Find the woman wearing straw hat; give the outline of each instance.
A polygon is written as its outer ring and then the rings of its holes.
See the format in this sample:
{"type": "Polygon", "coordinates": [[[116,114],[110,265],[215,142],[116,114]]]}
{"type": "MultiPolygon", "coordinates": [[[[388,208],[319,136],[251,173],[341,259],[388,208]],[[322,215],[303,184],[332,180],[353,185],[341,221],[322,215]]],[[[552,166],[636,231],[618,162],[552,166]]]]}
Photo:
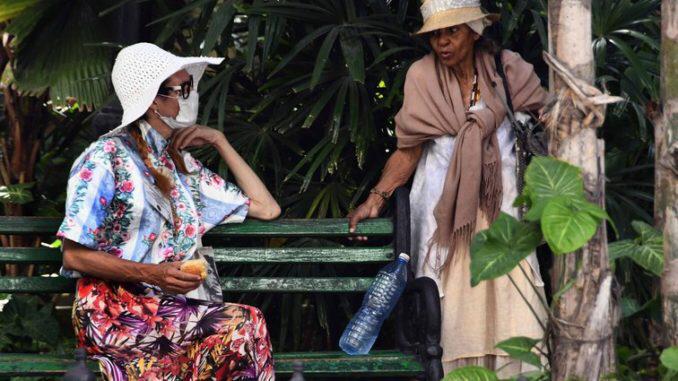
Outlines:
{"type": "MultiPolygon", "coordinates": [[[[478,0],[426,0],[420,8],[425,24],[417,33],[428,39],[433,51],[411,65],[405,80],[403,106],[395,118],[398,149],[389,157],[380,180],[366,200],[349,215],[350,228],[354,230],[358,221],[377,216],[395,188],[404,184],[415,174],[410,195],[412,227],[412,251],[417,259],[415,275],[431,277],[437,282],[441,296],[443,364],[445,372],[463,365],[480,365],[501,370],[500,375],[513,375],[527,370],[529,366],[509,357],[494,345],[513,336],[542,337],[545,314],[539,300],[543,291],[536,258],[533,254],[521,264],[524,270],[516,269],[510,274],[516,285],[506,276],[470,287],[470,241],[475,233],[486,228],[502,211],[515,216],[518,211],[511,205],[517,195],[515,171],[515,138],[503,102],[503,83],[495,65],[495,54],[482,36],[484,27],[497,20],[498,15],[483,13],[478,0]],[[532,311],[516,288],[520,290],[536,311],[532,311]]],[[[503,50],[500,55],[514,109],[518,111],[538,111],[546,95],[531,65],[514,52],[503,50]]]]}
{"type": "Polygon", "coordinates": [[[140,43],[122,49],[117,56],[112,72],[112,82],[124,112],[121,124],[90,145],[73,164],[70,175],[65,217],[56,235],[64,240],[62,276],[79,278],[73,312],[73,319],[78,345],[99,361],[102,372],[108,380],[170,380],[199,379],[274,380],[270,340],[263,314],[254,307],[223,302],[213,289],[202,285],[216,276],[212,268],[200,259],[197,264],[188,260],[210,253],[201,245],[201,236],[215,225],[242,222],[246,216],[271,220],[279,215],[280,208],[264,185],[219,131],[196,124],[198,105],[197,85],[208,64],[220,64],[222,58],[196,57],[178,57],[152,44],[140,43]],[[205,145],[214,147],[234,175],[240,189],[209,170],[182,149],[205,145]],[[198,274],[190,269],[195,264],[198,274]]]}

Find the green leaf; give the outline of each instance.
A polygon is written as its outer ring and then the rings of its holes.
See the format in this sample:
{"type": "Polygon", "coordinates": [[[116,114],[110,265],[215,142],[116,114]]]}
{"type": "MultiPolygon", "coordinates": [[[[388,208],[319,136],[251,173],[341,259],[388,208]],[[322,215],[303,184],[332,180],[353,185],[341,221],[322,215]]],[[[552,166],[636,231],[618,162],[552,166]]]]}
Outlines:
{"type": "Polygon", "coordinates": [[[53,314],[53,307],[51,303],[40,306],[41,302],[36,296],[26,296],[14,295],[4,307],[0,315],[0,327],[5,328],[5,333],[12,337],[25,337],[48,344],[52,346],[56,346],[59,340],[60,334],[59,324],[53,314]]]}
{"type": "Polygon", "coordinates": [[[349,82],[345,81],[344,80],[338,92],[335,104],[332,115],[331,126],[330,130],[331,130],[332,141],[333,145],[337,143],[339,133],[339,129],[341,126],[343,112],[346,102],[346,96],[349,82]]]}
{"type": "Polygon", "coordinates": [[[313,89],[318,83],[321,75],[328,59],[333,46],[338,35],[339,29],[335,27],[329,32],[324,41],[318,53],[315,64],[314,69],[312,73],[310,84],[310,88],[313,89]]]}
{"type": "Polygon", "coordinates": [[[69,107],[69,98],[74,97],[83,110],[91,110],[100,106],[106,101],[111,92],[109,87],[112,50],[99,44],[106,39],[107,32],[105,23],[101,23],[93,7],[93,2],[78,1],[71,6],[64,6],[62,1],[47,1],[20,14],[6,27],[6,32],[17,36],[13,42],[15,53],[15,64],[12,68],[17,88],[27,95],[41,95],[49,89],[49,97],[55,107],[69,107]]]}
{"type": "Polygon", "coordinates": [[[317,100],[306,117],[301,127],[304,128],[309,128],[325,107],[329,101],[335,94],[341,86],[343,82],[337,81],[323,91],[321,96],[317,100]]]}
{"type": "Polygon", "coordinates": [[[202,54],[207,55],[212,50],[216,43],[219,36],[221,36],[224,30],[232,20],[235,13],[235,8],[233,5],[233,0],[228,0],[221,4],[220,4],[218,8],[210,18],[210,24],[203,42],[202,54]]]}
{"type": "Polygon", "coordinates": [[[533,365],[540,368],[542,365],[538,355],[531,351],[532,349],[540,340],[528,338],[523,336],[513,337],[498,343],[496,347],[508,353],[511,357],[533,365]]]}
{"type": "Polygon", "coordinates": [[[584,198],[583,183],[580,169],[563,161],[548,157],[535,157],[527,167],[525,177],[526,190],[529,189],[525,194],[529,196],[531,200],[531,209],[525,214],[525,219],[532,221],[538,221],[542,216],[543,210],[548,201],[556,197],[563,196],[575,199],[580,199],[584,198]]]}
{"type": "Polygon", "coordinates": [[[286,23],[286,19],[281,17],[271,16],[267,18],[265,27],[264,36],[264,44],[262,54],[262,62],[269,61],[271,52],[275,50],[280,42],[281,42],[279,36],[283,34],[286,23]]]}
{"type": "Polygon", "coordinates": [[[630,240],[616,241],[608,245],[610,260],[614,260],[618,258],[629,257],[640,266],[658,276],[662,274],[664,265],[663,244],[663,238],[662,234],[651,226],[641,221],[633,221],[632,225],[634,229],[639,235],[636,239],[630,240]]]}
{"type": "Polygon", "coordinates": [[[523,193],[517,196],[514,201],[512,205],[512,206],[516,207],[520,207],[524,205],[528,206],[529,208],[531,200],[528,193],[527,192],[527,188],[525,188],[523,193]]]}
{"type": "Polygon", "coordinates": [[[660,356],[660,361],[666,368],[674,371],[678,371],[678,346],[673,346],[663,350],[662,354],[660,356]]]}
{"type": "Polygon", "coordinates": [[[657,245],[657,240],[661,240],[663,243],[663,234],[658,230],[652,226],[642,221],[633,221],[631,224],[634,230],[639,234],[640,238],[643,242],[652,242],[657,245]]]}
{"type": "Polygon", "coordinates": [[[410,50],[414,50],[414,48],[408,46],[402,47],[395,47],[384,51],[379,54],[372,63],[369,68],[371,68],[384,60],[392,55],[396,54],[397,53],[410,50]]]}
{"type": "Polygon", "coordinates": [[[660,50],[660,46],[659,42],[644,34],[634,30],[626,29],[620,29],[613,32],[618,34],[627,35],[638,39],[644,42],[654,49],[658,51],[660,50]]]}
{"type": "Polygon", "coordinates": [[[542,238],[541,233],[537,225],[533,223],[522,223],[511,216],[502,212],[495,222],[486,230],[480,232],[474,237],[471,247],[471,283],[473,287],[483,280],[493,279],[508,273],[514,268],[538,246],[542,238]]]}
{"type": "Polygon", "coordinates": [[[0,22],[4,22],[15,17],[21,13],[28,8],[40,2],[40,0],[4,0],[0,4],[0,22]]]}
{"type": "Polygon", "coordinates": [[[496,373],[485,368],[477,366],[466,366],[464,367],[458,368],[449,373],[444,377],[442,381],[499,381],[496,373]]]}
{"type": "Polygon", "coordinates": [[[362,42],[354,28],[343,28],[340,34],[340,43],[345,62],[354,81],[364,84],[365,76],[364,55],[362,42]]]}
{"type": "MultiPolygon", "coordinates": [[[[197,0],[187,4],[187,5],[173,12],[163,16],[147,24],[146,23],[146,27],[151,26],[176,17],[180,16],[184,16],[184,15],[193,11],[197,8],[201,6],[209,0],[197,0]]],[[[108,10],[103,11],[107,12],[108,10]]]]}
{"type": "Polygon", "coordinates": [[[622,318],[626,318],[635,314],[641,310],[642,308],[636,300],[632,298],[626,297],[622,297],[620,303],[622,314],[622,318]]]}
{"type": "Polygon", "coordinates": [[[356,135],[358,131],[358,126],[360,109],[359,96],[359,90],[357,87],[358,85],[351,81],[349,88],[349,115],[350,137],[351,142],[355,142],[356,135]]]}
{"type": "Polygon", "coordinates": [[[34,183],[11,184],[6,186],[0,186],[0,202],[10,203],[15,204],[25,204],[33,201],[34,199],[31,191],[29,189],[33,187],[34,183]]]}
{"type": "Polygon", "coordinates": [[[630,240],[625,240],[613,242],[608,244],[609,257],[611,261],[624,257],[630,257],[637,247],[637,243],[629,239],[630,240]]]}
{"type": "Polygon", "coordinates": [[[541,227],[545,239],[555,254],[563,254],[572,252],[584,246],[595,233],[600,221],[592,214],[593,204],[580,200],[576,201],[563,197],[558,197],[548,201],[543,210],[541,221],[541,227]]]}
{"type": "Polygon", "coordinates": [[[578,203],[583,203],[587,204],[585,207],[588,212],[593,216],[601,220],[607,220],[612,228],[616,236],[619,236],[619,233],[617,229],[616,225],[609,215],[606,210],[595,204],[587,201],[586,199],[574,199],[573,202],[578,203]]]}
{"type": "MultiPolygon", "coordinates": [[[[258,15],[248,15],[248,30],[247,39],[246,60],[245,71],[250,71],[253,69],[255,53],[256,53],[259,29],[262,19],[262,17],[258,15]]],[[[258,5],[262,2],[259,0],[255,0],[253,5],[258,5]]]]}

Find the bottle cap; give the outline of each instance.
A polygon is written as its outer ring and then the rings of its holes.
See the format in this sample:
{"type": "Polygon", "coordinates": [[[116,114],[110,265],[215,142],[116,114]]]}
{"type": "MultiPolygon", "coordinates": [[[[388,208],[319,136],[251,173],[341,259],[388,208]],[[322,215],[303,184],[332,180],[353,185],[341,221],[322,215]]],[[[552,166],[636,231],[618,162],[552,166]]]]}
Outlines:
{"type": "Polygon", "coordinates": [[[79,361],[86,360],[87,356],[86,352],[84,348],[76,348],[74,352],[74,357],[76,361],[79,361]]]}
{"type": "Polygon", "coordinates": [[[400,259],[404,260],[405,262],[409,262],[410,258],[410,256],[408,254],[404,253],[400,253],[398,257],[400,259]]]}

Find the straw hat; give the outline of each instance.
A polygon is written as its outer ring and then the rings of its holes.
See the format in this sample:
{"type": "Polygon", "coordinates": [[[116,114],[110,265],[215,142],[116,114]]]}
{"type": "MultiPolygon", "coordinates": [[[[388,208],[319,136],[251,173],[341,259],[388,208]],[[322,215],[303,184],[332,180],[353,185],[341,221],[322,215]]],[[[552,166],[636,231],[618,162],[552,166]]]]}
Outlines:
{"type": "Polygon", "coordinates": [[[499,14],[489,13],[485,13],[481,8],[480,0],[425,0],[420,8],[424,22],[424,26],[414,34],[423,34],[435,30],[480,20],[487,25],[499,20],[499,14]]]}
{"type": "Polygon", "coordinates": [[[123,109],[123,115],[121,124],[103,136],[111,136],[146,113],[155,98],[161,84],[174,73],[183,69],[193,76],[195,89],[208,64],[220,64],[224,58],[202,57],[180,57],[166,51],[151,43],[138,43],[123,48],[117,55],[111,74],[111,78],[114,89],[123,109]]]}

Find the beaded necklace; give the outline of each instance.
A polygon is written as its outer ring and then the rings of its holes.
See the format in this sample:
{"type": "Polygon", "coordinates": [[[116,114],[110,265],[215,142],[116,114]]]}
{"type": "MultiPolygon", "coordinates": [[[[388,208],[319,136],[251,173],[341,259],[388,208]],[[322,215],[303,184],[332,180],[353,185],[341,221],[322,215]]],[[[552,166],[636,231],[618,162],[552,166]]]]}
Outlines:
{"type": "Polygon", "coordinates": [[[478,80],[478,76],[477,71],[474,67],[474,74],[472,88],[470,99],[469,108],[473,107],[479,101],[480,93],[479,95],[478,80]]]}

